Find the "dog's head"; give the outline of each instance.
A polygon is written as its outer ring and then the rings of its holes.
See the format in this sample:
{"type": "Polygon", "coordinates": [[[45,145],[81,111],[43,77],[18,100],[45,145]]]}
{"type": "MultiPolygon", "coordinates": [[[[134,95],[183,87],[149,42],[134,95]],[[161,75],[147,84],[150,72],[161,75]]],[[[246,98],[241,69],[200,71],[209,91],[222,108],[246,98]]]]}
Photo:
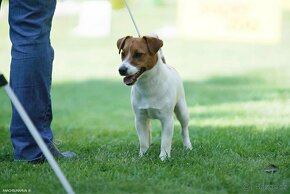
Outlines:
{"type": "Polygon", "coordinates": [[[156,63],[158,59],[157,54],[158,50],[163,46],[163,41],[157,38],[148,36],[144,36],[140,38],[135,38],[131,36],[125,36],[127,37],[120,38],[117,42],[117,46],[119,50],[119,54],[121,53],[122,62],[119,68],[119,72],[121,76],[125,76],[123,80],[126,85],[133,85],[137,80],[144,72],[153,68],[156,63]]]}

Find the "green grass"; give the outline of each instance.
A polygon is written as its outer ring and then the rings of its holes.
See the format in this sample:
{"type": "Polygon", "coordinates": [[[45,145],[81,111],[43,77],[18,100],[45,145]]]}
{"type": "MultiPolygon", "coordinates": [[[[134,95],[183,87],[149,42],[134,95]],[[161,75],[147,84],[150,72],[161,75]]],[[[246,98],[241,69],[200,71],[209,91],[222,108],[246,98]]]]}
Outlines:
{"type": "MultiPolygon", "coordinates": [[[[242,193],[248,191],[252,193],[285,193],[289,192],[290,176],[289,162],[290,152],[290,123],[289,119],[290,109],[290,101],[285,98],[290,96],[290,88],[273,87],[269,84],[261,83],[252,88],[250,83],[240,84],[231,84],[225,79],[220,83],[202,82],[204,83],[185,82],[185,86],[191,115],[190,131],[194,149],[190,152],[183,149],[179,126],[176,122],[173,144],[172,158],[164,163],[158,159],[160,143],[160,127],[158,122],[153,122],[153,144],[145,158],[138,158],[138,142],[133,122],[133,115],[129,102],[129,89],[117,81],[97,80],[82,82],[58,84],[54,85],[52,94],[54,98],[54,120],[53,125],[55,138],[62,141],[60,148],[64,150],[74,150],[78,155],[78,159],[70,161],[59,160],[60,165],[71,182],[77,193],[242,193]],[[276,174],[267,174],[263,170],[268,164],[275,164],[280,168],[276,174]]],[[[9,103],[2,90],[0,99],[3,104],[1,108],[1,130],[0,134],[1,148],[1,188],[29,188],[34,193],[63,193],[62,189],[48,165],[35,165],[13,162],[12,151],[9,138],[9,124],[10,110],[9,103]]]]}
{"type": "MultiPolygon", "coordinates": [[[[153,144],[144,158],[138,158],[138,139],[134,127],[134,117],[130,104],[130,88],[123,85],[121,79],[117,74],[119,58],[115,44],[116,39],[121,36],[135,33],[126,11],[120,11],[113,14],[113,35],[103,39],[85,39],[73,36],[70,31],[77,22],[75,17],[55,17],[53,37],[56,53],[56,59],[54,65],[54,81],[52,91],[54,119],[52,126],[56,140],[61,140],[60,150],[73,150],[78,154],[78,158],[70,161],[58,160],[61,167],[77,193],[230,193],[290,193],[290,187],[290,55],[290,14],[285,12],[283,19],[283,38],[280,44],[272,45],[257,45],[215,42],[188,42],[178,39],[166,39],[164,50],[168,61],[177,68],[184,80],[187,100],[190,112],[190,132],[193,148],[190,152],[183,149],[179,125],[176,121],[174,134],[172,156],[169,160],[162,162],[158,158],[160,146],[160,123],[153,121],[153,144]],[[264,173],[264,168],[271,164],[278,166],[278,172],[273,174],[264,173]],[[118,22],[118,18],[124,18],[124,22],[118,22]]],[[[10,103],[2,89],[0,91],[0,193],[5,189],[31,189],[31,193],[64,193],[63,189],[47,163],[41,165],[13,162],[13,151],[9,134],[9,123],[11,115],[10,103]]],[[[160,24],[172,24],[173,6],[151,9],[152,13],[160,14],[157,21],[153,19],[156,15],[144,17],[147,7],[134,9],[139,22],[143,24],[141,29],[145,32],[155,28],[160,24]],[[146,23],[145,19],[155,22],[146,23]]],[[[7,25],[0,23],[1,44],[0,49],[1,68],[7,75],[9,68],[9,39],[2,39],[6,33],[7,25]]]]}

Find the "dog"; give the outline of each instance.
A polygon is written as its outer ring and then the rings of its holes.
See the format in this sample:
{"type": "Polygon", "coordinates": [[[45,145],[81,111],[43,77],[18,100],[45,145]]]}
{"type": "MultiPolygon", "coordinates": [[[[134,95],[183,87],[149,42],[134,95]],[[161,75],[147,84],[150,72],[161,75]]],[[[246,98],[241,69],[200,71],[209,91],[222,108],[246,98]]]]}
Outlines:
{"type": "Polygon", "coordinates": [[[131,36],[127,36],[117,40],[117,48],[121,54],[122,62],[118,70],[120,75],[124,76],[123,81],[126,85],[131,86],[131,102],[135,115],[135,125],[138,135],[140,147],[140,156],[143,156],[149,148],[151,141],[151,134],[150,119],[157,119],[161,121],[162,128],[161,139],[161,149],[159,157],[163,161],[170,157],[174,124],[174,112],[181,125],[183,142],[186,149],[192,150],[192,145],[190,140],[188,127],[189,119],[189,115],[182,81],[176,70],[165,63],[164,57],[158,52],[163,45],[163,41],[157,37],[149,36],[144,36],[139,38],[135,38],[131,36]]]}

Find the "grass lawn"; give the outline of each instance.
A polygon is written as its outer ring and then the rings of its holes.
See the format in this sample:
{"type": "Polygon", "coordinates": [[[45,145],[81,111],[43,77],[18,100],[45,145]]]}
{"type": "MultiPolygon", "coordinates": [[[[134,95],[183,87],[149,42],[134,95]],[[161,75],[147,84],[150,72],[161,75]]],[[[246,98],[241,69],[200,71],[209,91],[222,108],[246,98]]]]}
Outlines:
{"type": "MultiPolygon", "coordinates": [[[[176,121],[174,134],[172,155],[169,160],[162,162],[158,159],[160,148],[160,124],[153,120],[153,143],[147,155],[142,158],[138,157],[138,140],[134,125],[134,117],[130,104],[130,88],[123,85],[121,79],[117,74],[117,68],[120,61],[115,44],[117,38],[131,32],[135,34],[126,12],[113,12],[113,35],[104,39],[84,39],[72,36],[71,31],[76,22],[75,17],[55,17],[53,37],[56,55],[52,92],[54,117],[53,126],[55,139],[61,142],[59,146],[61,150],[72,150],[78,154],[78,158],[70,161],[58,160],[61,167],[77,193],[203,193],[290,193],[290,35],[290,13],[283,14],[283,38],[281,43],[273,45],[258,45],[231,43],[189,42],[177,38],[165,40],[164,52],[167,58],[178,70],[184,79],[187,100],[190,112],[190,133],[193,146],[192,152],[183,149],[179,125],[176,121]],[[276,173],[267,173],[263,170],[272,163],[279,168],[276,173]],[[124,28],[116,21],[119,16],[126,16],[128,21],[124,28]]],[[[3,90],[0,90],[0,193],[6,189],[30,189],[32,193],[65,193],[57,179],[47,163],[40,165],[13,162],[13,151],[9,134],[9,123],[11,115],[10,104],[3,90]]],[[[158,9],[162,17],[152,24],[146,23],[142,17],[146,14],[146,8],[136,8],[136,14],[145,31],[156,27],[158,23],[171,24],[173,6],[158,9]]],[[[9,40],[5,39],[0,47],[1,68],[7,75],[9,59],[9,40]]],[[[1,42],[7,31],[7,25],[0,23],[1,42]]]]}

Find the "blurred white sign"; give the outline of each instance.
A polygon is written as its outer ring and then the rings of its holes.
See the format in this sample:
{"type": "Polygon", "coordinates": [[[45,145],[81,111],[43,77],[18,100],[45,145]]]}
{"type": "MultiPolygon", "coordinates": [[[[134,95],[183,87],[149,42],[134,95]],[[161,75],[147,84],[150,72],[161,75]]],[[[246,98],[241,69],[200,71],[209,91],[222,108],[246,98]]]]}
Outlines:
{"type": "Polygon", "coordinates": [[[284,10],[289,11],[290,9],[290,0],[283,0],[282,2],[283,8],[284,10]]]}
{"type": "Polygon", "coordinates": [[[281,37],[281,0],[178,0],[178,32],[180,36],[190,39],[203,40],[240,41],[261,42],[274,43],[279,41],[281,37]]]}
{"type": "Polygon", "coordinates": [[[98,0],[96,1],[84,1],[81,10],[79,19],[79,23],[76,29],[75,30],[76,34],[81,36],[88,37],[98,37],[107,36],[110,34],[111,28],[111,17],[112,9],[111,4],[109,1],[105,0],[98,0]]]}

